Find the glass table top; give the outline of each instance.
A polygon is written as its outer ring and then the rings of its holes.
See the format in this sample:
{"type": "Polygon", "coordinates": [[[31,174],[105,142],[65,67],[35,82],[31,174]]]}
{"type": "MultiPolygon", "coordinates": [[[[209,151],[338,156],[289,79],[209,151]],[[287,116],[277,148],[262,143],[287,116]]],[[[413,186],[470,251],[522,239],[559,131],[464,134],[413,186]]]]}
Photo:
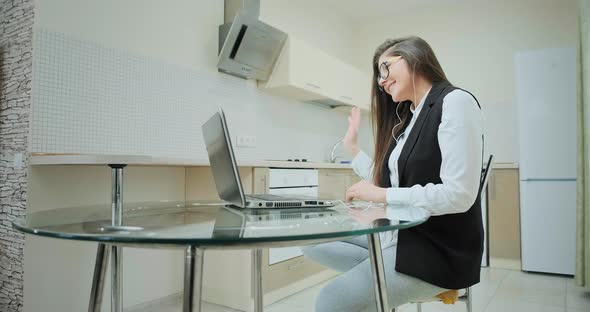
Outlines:
{"type": "Polygon", "coordinates": [[[212,246],[245,245],[255,243],[289,242],[293,243],[314,240],[328,240],[407,228],[425,222],[429,216],[422,210],[395,206],[384,206],[372,205],[367,208],[367,203],[355,203],[354,207],[344,203],[328,208],[320,208],[244,209],[228,206],[218,202],[168,202],[124,203],[123,227],[111,227],[111,205],[106,205],[64,208],[28,214],[24,220],[15,222],[14,227],[23,232],[41,236],[65,239],[125,244],[151,244],[212,246]],[[391,210],[389,215],[396,218],[392,220],[383,218],[386,210],[391,210]]]}

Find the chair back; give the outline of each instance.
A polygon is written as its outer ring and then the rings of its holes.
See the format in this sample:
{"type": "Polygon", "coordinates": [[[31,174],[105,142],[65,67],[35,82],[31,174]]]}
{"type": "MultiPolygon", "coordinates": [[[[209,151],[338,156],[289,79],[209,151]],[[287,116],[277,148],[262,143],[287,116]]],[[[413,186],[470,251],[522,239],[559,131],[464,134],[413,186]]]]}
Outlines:
{"type": "Polygon", "coordinates": [[[481,194],[484,189],[486,188],[491,170],[494,156],[491,153],[488,159],[487,164],[485,167],[482,171],[481,179],[480,180],[479,193],[481,194]]]}

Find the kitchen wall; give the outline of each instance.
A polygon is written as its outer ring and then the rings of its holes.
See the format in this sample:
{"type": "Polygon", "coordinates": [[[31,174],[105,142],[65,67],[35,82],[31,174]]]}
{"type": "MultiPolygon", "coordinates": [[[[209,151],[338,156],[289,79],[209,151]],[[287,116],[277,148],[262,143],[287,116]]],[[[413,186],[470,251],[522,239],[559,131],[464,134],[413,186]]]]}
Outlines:
{"type": "MultiPolygon", "coordinates": [[[[217,26],[223,23],[223,1],[142,1],[38,0],[36,4],[33,97],[32,152],[68,153],[139,154],[188,158],[206,158],[199,125],[221,104],[225,107],[231,133],[257,135],[257,148],[236,149],[238,160],[306,158],[313,160],[326,160],[333,143],[342,137],[347,125],[346,114],[266,94],[258,90],[254,81],[248,81],[218,73],[215,67],[217,55],[217,26]]],[[[96,244],[80,243],[26,236],[25,263],[25,311],[82,311],[87,305],[96,244]]],[[[88,204],[107,204],[110,200],[110,171],[108,167],[54,166],[32,168],[29,173],[30,189],[29,212],[88,204]]],[[[128,248],[124,253],[124,303],[126,307],[181,292],[182,252],[128,248]]],[[[124,201],[179,200],[184,198],[184,168],[126,168],[124,201]]],[[[269,18],[282,13],[275,21],[288,21],[284,25],[296,36],[312,40],[312,28],[296,29],[297,21],[306,21],[310,11],[296,10],[297,18],[292,18],[269,1],[262,1],[261,10],[269,18]]],[[[326,22],[313,27],[319,33],[330,34],[330,41],[316,40],[323,50],[338,51],[350,44],[350,37],[337,30],[343,25],[326,22]]],[[[370,131],[366,120],[362,132],[365,148],[370,152],[370,131]]],[[[103,311],[110,311],[107,280],[103,311]]]]}
{"type": "MultiPolygon", "coordinates": [[[[399,9],[394,5],[384,9],[382,17],[376,17],[369,21],[358,22],[356,37],[358,49],[357,61],[360,69],[367,69],[370,64],[375,47],[387,38],[395,38],[410,35],[418,35],[430,43],[451,82],[474,93],[482,105],[485,117],[486,143],[486,153],[495,153],[497,162],[517,162],[519,158],[518,151],[516,92],[515,88],[514,55],[518,51],[567,46],[577,47],[579,39],[577,24],[577,0],[521,0],[517,1],[499,0],[497,1],[454,1],[452,6],[445,2],[438,4],[432,0],[430,7],[399,9]]],[[[559,77],[547,77],[547,79],[559,79],[559,77]]]]}
{"type": "MultiPolygon", "coordinates": [[[[257,148],[237,148],[238,160],[304,158],[315,160],[326,160],[332,144],[341,138],[347,127],[346,114],[267,94],[257,89],[253,81],[247,81],[217,72],[215,67],[217,52],[217,26],[223,22],[223,1],[178,1],[173,5],[150,1],[84,1],[61,0],[57,1],[40,1],[37,7],[35,75],[33,118],[33,152],[74,153],[144,154],[175,157],[207,159],[199,126],[222,104],[227,113],[231,133],[257,136],[257,148]],[[66,10],[73,13],[64,16],[66,10]]],[[[340,24],[321,23],[315,26],[317,33],[328,33],[332,39],[329,50],[339,50],[351,42],[347,34],[338,31],[340,24]]],[[[284,25],[293,30],[292,35],[312,38],[306,27],[297,33],[294,20],[304,21],[304,10],[293,12],[298,15],[284,25]]],[[[362,132],[365,149],[371,149],[371,136],[367,121],[362,132]]],[[[273,9],[265,10],[266,1],[261,5],[270,17],[273,9]]],[[[283,20],[284,14],[275,20],[283,20]]]]}

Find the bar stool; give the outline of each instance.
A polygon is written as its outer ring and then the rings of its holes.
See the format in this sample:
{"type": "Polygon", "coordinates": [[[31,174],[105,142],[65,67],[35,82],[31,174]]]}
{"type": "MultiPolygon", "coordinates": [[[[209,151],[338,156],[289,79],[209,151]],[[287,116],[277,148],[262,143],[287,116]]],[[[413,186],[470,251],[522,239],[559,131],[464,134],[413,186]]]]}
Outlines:
{"type": "MultiPolygon", "coordinates": [[[[459,296],[457,290],[452,290],[442,293],[438,295],[430,301],[413,302],[417,304],[417,311],[421,312],[422,310],[421,304],[428,302],[441,301],[446,304],[453,304],[458,301],[466,303],[466,312],[473,312],[472,303],[472,291],[471,287],[467,287],[463,295],[459,296]],[[457,292],[456,294],[453,292],[457,292]],[[443,297],[444,299],[440,298],[443,297]]],[[[487,162],[486,166],[482,170],[482,174],[480,179],[479,194],[487,187],[488,180],[494,156],[490,155],[487,162]]]]}

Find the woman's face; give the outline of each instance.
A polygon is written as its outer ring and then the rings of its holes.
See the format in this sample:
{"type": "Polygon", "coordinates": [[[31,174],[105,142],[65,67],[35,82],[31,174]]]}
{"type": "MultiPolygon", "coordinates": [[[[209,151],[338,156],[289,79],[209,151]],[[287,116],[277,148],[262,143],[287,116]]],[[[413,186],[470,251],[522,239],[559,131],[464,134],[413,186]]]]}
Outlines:
{"type": "Polygon", "coordinates": [[[385,80],[378,76],[378,83],[383,89],[387,93],[391,96],[394,102],[400,102],[412,99],[411,98],[412,90],[412,75],[408,64],[405,59],[404,59],[399,56],[392,56],[385,53],[380,56],[378,65],[381,70],[381,75],[384,74],[387,76],[385,80]],[[389,74],[386,75],[388,70],[389,74]]]}

